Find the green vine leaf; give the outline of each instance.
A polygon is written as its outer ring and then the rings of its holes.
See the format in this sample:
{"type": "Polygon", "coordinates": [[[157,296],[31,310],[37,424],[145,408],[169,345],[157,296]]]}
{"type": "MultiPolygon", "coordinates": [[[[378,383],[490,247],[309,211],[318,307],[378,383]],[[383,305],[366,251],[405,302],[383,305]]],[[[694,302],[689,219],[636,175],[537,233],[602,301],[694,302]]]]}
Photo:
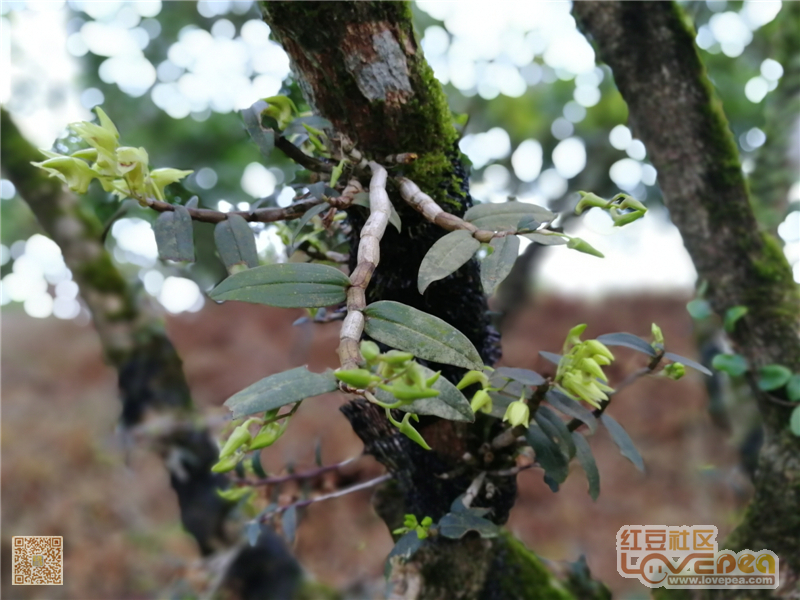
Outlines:
{"type": "Polygon", "coordinates": [[[216,245],[221,259],[230,273],[240,264],[250,268],[258,266],[258,257],[254,234],[244,218],[235,214],[228,214],[226,220],[220,222],[215,226],[214,235],[216,245]]]}
{"type": "Polygon", "coordinates": [[[416,357],[433,362],[453,365],[469,369],[479,370],[483,368],[483,361],[474,346],[464,334],[443,320],[414,308],[394,301],[379,301],[369,305],[363,312],[366,318],[365,331],[372,338],[393,348],[412,353],[416,357]]]}
{"type": "Polygon", "coordinates": [[[192,219],[186,207],[177,204],[172,211],[164,212],[157,218],[153,225],[159,256],[162,260],[183,261],[193,262],[195,258],[192,219]]]}
{"type": "Polygon", "coordinates": [[[720,371],[724,372],[733,377],[737,377],[742,375],[747,372],[749,368],[746,359],[742,356],[738,354],[716,354],[712,360],[712,367],[720,371]]]}
{"type": "Polygon", "coordinates": [[[275,410],[283,406],[301,401],[308,398],[338,390],[338,382],[331,370],[321,374],[310,372],[305,366],[293,369],[269,376],[255,383],[227,399],[223,404],[233,412],[233,419],[265,411],[275,410]]]}
{"type": "Polygon", "coordinates": [[[730,333],[734,331],[737,322],[748,313],[748,307],[740,305],[729,308],[725,313],[724,318],[724,328],[726,332],[730,333]]]}
{"type": "Polygon", "coordinates": [[[513,234],[503,237],[493,238],[489,244],[493,251],[483,259],[480,266],[481,280],[484,291],[487,295],[492,295],[499,284],[507,277],[514,265],[518,255],[520,243],[519,238],[513,234]]]}
{"type": "Polygon", "coordinates": [[[475,531],[483,538],[492,538],[497,537],[500,533],[500,528],[492,522],[467,511],[449,513],[442,517],[437,525],[440,535],[447,538],[454,539],[461,539],[468,531],[475,531]]]}
{"type": "Polygon", "coordinates": [[[800,402],[800,374],[794,374],[791,378],[787,384],[787,394],[790,400],[796,402],[800,402]]]}
{"type": "Polygon", "coordinates": [[[257,267],[236,273],[224,280],[208,294],[211,298],[218,301],[235,300],[286,308],[318,308],[340,303],[345,300],[347,288],[350,284],[349,278],[336,268],[326,265],[310,263],[284,263],[257,267]]]}
{"type": "Polygon", "coordinates": [[[455,230],[436,241],[423,258],[418,275],[418,287],[420,294],[424,293],[428,286],[432,283],[448,276],[460,268],[473,256],[480,246],[480,242],[472,237],[471,233],[465,230],[455,230]]]}
{"type": "Polygon", "coordinates": [[[259,100],[250,107],[241,111],[241,114],[247,131],[251,138],[256,144],[264,157],[269,157],[274,147],[275,135],[273,129],[264,128],[261,123],[261,115],[269,106],[265,101],[259,100]]]}
{"type": "Polygon", "coordinates": [[[790,429],[793,434],[800,437],[800,406],[793,409],[790,419],[790,429]]]}

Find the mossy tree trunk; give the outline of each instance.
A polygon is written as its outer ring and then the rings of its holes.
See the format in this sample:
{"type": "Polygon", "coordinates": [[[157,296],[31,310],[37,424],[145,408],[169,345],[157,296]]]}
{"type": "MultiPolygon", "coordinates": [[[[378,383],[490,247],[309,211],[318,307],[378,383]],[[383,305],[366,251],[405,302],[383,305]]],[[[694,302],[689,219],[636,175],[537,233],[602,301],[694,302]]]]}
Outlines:
{"type": "MultiPolygon", "coordinates": [[[[694,44],[694,31],[679,8],[674,3],[600,2],[575,2],[573,12],[584,32],[596,43],[600,58],[612,68],[618,88],[628,105],[630,125],[635,136],[643,141],[655,167],[672,220],[679,229],[701,279],[708,282],[708,299],[719,316],[735,305],[747,306],[748,312],[731,333],[732,340],[751,365],[750,382],[762,416],[765,436],[754,481],[756,493],[741,523],[723,545],[731,549],[770,549],[779,554],[786,581],[797,581],[800,568],[800,439],[789,432],[790,405],[783,389],[769,394],[757,389],[755,372],[763,365],[778,363],[800,372],[800,303],[792,272],[775,237],[760,231],[752,210],[734,139],[694,44]]],[[[752,597],[754,593],[730,590],[713,597],[752,597]]]]}
{"type": "MultiPolygon", "coordinates": [[[[408,2],[262,2],[264,18],[292,60],[293,71],[310,105],[369,158],[381,162],[389,154],[416,152],[418,160],[389,172],[408,176],[447,211],[460,216],[471,206],[467,179],[456,144],[458,136],[444,93],[424,58],[413,28],[408,2]]],[[[381,411],[364,402],[351,402],[342,410],[365,445],[365,451],[374,455],[396,478],[377,494],[376,508],[391,530],[401,524],[404,512],[438,520],[481,470],[506,468],[514,463],[511,451],[497,452],[488,463],[465,462],[464,456],[480,456],[478,449],[499,430],[490,420],[473,427],[427,417],[419,427],[434,451],[425,451],[390,426],[381,411]]],[[[461,541],[441,540],[428,544],[408,565],[395,571],[395,592],[403,598],[564,598],[570,596],[523,545],[507,536],[488,541],[469,535],[461,541]]],[[[422,220],[417,213],[403,205],[395,188],[388,191],[402,219],[402,234],[389,227],[381,243],[381,261],[367,292],[368,300],[396,300],[440,317],[467,334],[488,365],[499,359],[498,336],[490,324],[476,261],[471,261],[447,279],[432,284],[423,296],[417,292],[417,273],[424,254],[446,232],[422,220]]],[[[491,519],[504,524],[516,496],[516,483],[512,476],[491,481],[496,493],[489,499],[482,492],[473,505],[492,508],[491,519]]],[[[453,379],[460,375],[456,369],[444,367],[444,374],[453,379]]],[[[362,226],[355,215],[351,215],[355,230],[362,226]]]]}

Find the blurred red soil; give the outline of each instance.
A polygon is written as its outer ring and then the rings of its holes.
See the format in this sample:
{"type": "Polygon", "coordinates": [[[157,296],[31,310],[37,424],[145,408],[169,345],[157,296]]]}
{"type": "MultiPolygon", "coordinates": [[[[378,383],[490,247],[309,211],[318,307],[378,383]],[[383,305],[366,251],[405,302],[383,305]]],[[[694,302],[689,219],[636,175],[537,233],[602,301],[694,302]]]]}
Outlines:
{"type": "MultiPolygon", "coordinates": [[[[175,499],[160,460],[145,448],[124,449],[115,431],[118,408],[115,373],[102,363],[99,344],[91,327],[53,320],[37,320],[4,310],[2,338],[2,504],[3,594],[5,598],[123,599],[165,597],[164,591],[196,570],[197,553],[192,539],[181,530],[175,499]],[[10,538],[14,535],[63,535],[65,539],[65,586],[45,588],[10,586],[10,538]]],[[[737,468],[738,454],[705,413],[706,394],[699,375],[693,372],[679,382],[651,379],[638,382],[616,397],[610,412],[626,428],[645,459],[648,471],[642,475],[618,451],[604,430],[589,439],[601,473],[601,493],[597,503],[588,498],[586,479],[578,466],[557,495],[542,482],[542,472],[534,468],[519,475],[520,495],[507,526],[541,556],[552,560],[573,560],[586,553],[591,571],[611,587],[617,597],[647,597],[646,590],[636,581],[622,579],[616,572],[615,533],[624,524],[715,524],[723,537],[731,529],[750,492],[737,468]]],[[[200,313],[168,319],[168,331],[182,356],[196,403],[209,415],[225,415],[220,403],[234,392],[267,375],[304,363],[317,371],[334,364],[339,324],[292,327],[300,312],[230,303],[205,307],[200,313]]],[[[548,364],[537,356],[539,350],[558,351],[566,331],[577,323],[588,322],[587,337],[618,330],[646,336],[653,320],[662,325],[670,351],[693,357],[692,323],[685,310],[685,298],[615,297],[596,304],[545,297],[521,314],[503,336],[504,365],[548,370],[548,364]]],[[[383,562],[392,544],[388,531],[369,506],[369,491],[309,507],[299,529],[295,552],[306,569],[318,579],[344,589],[381,578],[383,562]]],[[[326,464],[359,454],[361,445],[338,410],[345,397],[335,394],[304,402],[283,438],[263,455],[266,469],[277,472],[289,461],[299,469],[313,466],[315,440],[320,439],[326,464]]],[[[615,348],[617,359],[610,371],[612,384],[645,362],[642,355],[615,348]]],[[[368,457],[348,469],[347,478],[376,476],[382,469],[368,457]]]]}

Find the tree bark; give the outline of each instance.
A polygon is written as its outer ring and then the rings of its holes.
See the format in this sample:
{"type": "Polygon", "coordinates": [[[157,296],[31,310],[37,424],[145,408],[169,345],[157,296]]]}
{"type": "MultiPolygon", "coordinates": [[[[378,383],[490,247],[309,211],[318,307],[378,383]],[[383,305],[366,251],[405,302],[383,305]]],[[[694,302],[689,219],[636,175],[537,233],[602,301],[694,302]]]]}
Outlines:
{"type": "MultiPolygon", "coordinates": [[[[600,2],[575,2],[573,10],[581,28],[596,43],[600,58],[612,68],[618,88],[629,107],[629,121],[634,135],[643,141],[655,167],[671,218],[680,231],[701,279],[708,282],[708,300],[719,315],[740,304],[749,309],[730,336],[751,366],[750,382],[763,418],[765,437],[755,477],[755,495],[742,521],[724,545],[731,549],[769,549],[779,554],[785,580],[796,583],[800,568],[800,440],[787,428],[791,409],[786,403],[785,389],[767,394],[757,388],[755,372],[764,365],[778,363],[800,372],[800,356],[798,287],[777,240],[759,230],[750,202],[736,147],[724,115],[694,45],[694,31],[674,3],[600,2]]],[[[742,591],[730,590],[714,597],[741,597],[742,591]]]]}
{"type": "MultiPolygon", "coordinates": [[[[392,173],[409,177],[447,211],[460,216],[472,205],[467,178],[456,143],[458,137],[444,93],[424,58],[413,29],[408,2],[262,2],[264,18],[291,58],[293,71],[308,102],[367,157],[380,163],[388,155],[411,151],[419,156],[413,163],[395,168],[392,173]]],[[[377,496],[376,508],[391,530],[401,525],[404,512],[439,520],[457,497],[465,492],[479,471],[513,466],[513,452],[497,452],[490,464],[466,463],[465,455],[480,456],[479,448],[500,430],[497,422],[487,420],[472,426],[424,417],[419,429],[434,450],[425,451],[389,425],[382,412],[366,402],[352,402],[342,409],[366,447],[395,477],[377,496]]],[[[469,535],[460,541],[440,540],[430,543],[393,576],[395,592],[405,598],[435,599],[442,598],[565,598],[571,595],[546,571],[537,558],[509,535],[488,541],[469,535]]],[[[488,365],[499,359],[498,336],[488,320],[486,299],[480,283],[477,263],[473,260],[446,279],[432,284],[422,296],[417,291],[417,275],[423,255],[446,232],[428,223],[401,201],[395,187],[388,192],[403,221],[401,234],[390,227],[381,242],[381,261],[367,291],[368,302],[380,299],[400,301],[446,320],[467,335],[488,365]]],[[[507,477],[491,481],[496,492],[488,499],[483,491],[473,505],[491,508],[490,519],[503,524],[516,497],[515,478],[507,477]]],[[[460,377],[459,369],[437,364],[452,381],[460,377]]],[[[356,233],[362,224],[356,213],[350,215],[356,233]]]]}

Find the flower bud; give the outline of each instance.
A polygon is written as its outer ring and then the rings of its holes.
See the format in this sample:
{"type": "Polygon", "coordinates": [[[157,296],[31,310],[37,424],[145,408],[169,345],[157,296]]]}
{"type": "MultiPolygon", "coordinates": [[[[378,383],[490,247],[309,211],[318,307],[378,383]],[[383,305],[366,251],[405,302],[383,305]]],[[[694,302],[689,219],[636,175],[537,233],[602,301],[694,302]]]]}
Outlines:
{"type": "Polygon", "coordinates": [[[248,445],[248,450],[258,450],[272,445],[281,437],[285,430],[288,423],[288,418],[282,425],[276,422],[265,424],[248,445]]]}
{"type": "Polygon", "coordinates": [[[604,208],[608,206],[609,202],[593,193],[578,191],[581,199],[575,209],[575,214],[579,215],[588,208],[595,207],[604,208]]]}
{"type": "Polygon", "coordinates": [[[220,459],[226,458],[233,454],[243,445],[248,443],[253,438],[248,428],[253,420],[249,420],[239,426],[233,431],[220,451],[220,459]]]}
{"type": "Polygon", "coordinates": [[[629,224],[643,217],[645,212],[635,211],[629,213],[621,214],[612,212],[612,218],[614,222],[614,227],[621,227],[625,225],[629,224]]]}
{"type": "Polygon", "coordinates": [[[664,375],[676,381],[682,378],[685,374],[685,368],[683,364],[679,363],[672,363],[665,366],[663,370],[664,375]]]}
{"type": "Polygon", "coordinates": [[[360,350],[363,357],[368,364],[374,362],[380,355],[380,351],[378,346],[375,342],[369,341],[362,341],[360,345],[360,350]]]}
{"type": "Polygon", "coordinates": [[[366,369],[352,369],[350,370],[338,370],[334,372],[336,378],[348,385],[357,389],[366,389],[375,382],[380,381],[380,377],[376,376],[370,371],[366,369]]]}
{"type": "Polygon", "coordinates": [[[237,502],[249,495],[254,491],[252,487],[248,486],[242,486],[240,487],[235,487],[224,490],[217,489],[216,491],[218,496],[226,500],[233,502],[237,502]]]}
{"type": "Polygon", "coordinates": [[[407,412],[399,426],[399,431],[418,444],[427,450],[431,449],[430,447],[418,431],[411,425],[410,420],[412,416],[418,420],[417,416],[407,412]]]}
{"type": "Polygon", "coordinates": [[[52,176],[56,177],[66,184],[72,191],[78,194],[85,194],[88,190],[89,185],[93,179],[97,177],[97,173],[83,160],[76,158],[63,156],[59,156],[42,162],[36,162],[30,163],[46,171],[52,176]]]}
{"type": "Polygon", "coordinates": [[[462,378],[456,386],[458,390],[462,390],[476,383],[480,383],[483,388],[488,387],[489,383],[489,379],[485,372],[473,370],[467,372],[462,378]]]}
{"type": "Polygon", "coordinates": [[[211,467],[211,471],[215,473],[223,473],[228,472],[234,469],[242,456],[234,454],[225,458],[220,459],[216,464],[211,467]]]}
{"type": "Polygon", "coordinates": [[[626,209],[631,209],[643,213],[647,212],[647,207],[642,203],[634,198],[630,196],[626,196],[624,200],[620,203],[620,208],[626,209]]]}
{"type": "Polygon", "coordinates": [[[530,410],[527,404],[524,401],[520,400],[509,404],[503,419],[503,421],[507,421],[514,427],[521,425],[528,427],[530,419],[530,410]]]}
{"type": "Polygon", "coordinates": [[[481,389],[476,392],[473,397],[471,403],[471,407],[474,414],[481,410],[488,413],[492,410],[492,398],[485,390],[481,389]]]}
{"type": "Polygon", "coordinates": [[[441,375],[441,371],[436,371],[432,376],[427,379],[425,383],[427,387],[431,387],[437,382],[441,375]]]}
{"type": "Polygon", "coordinates": [[[602,343],[597,340],[588,340],[586,343],[587,347],[591,350],[594,355],[598,355],[603,356],[612,361],[614,360],[614,356],[606,346],[602,343]]]}
{"type": "Polygon", "coordinates": [[[569,239],[567,243],[567,247],[578,251],[584,253],[599,257],[604,259],[604,255],[589,244],[585,241],[580,238],[574,237],[569,239]]]}
{"type": "Polygon", "coordinates": [[[414,358],[413,354],[396,350],[390,350],[390,351],[382,355],[381,358],[382,361],[392,365],[402,364],[414,358]]]}
{"type": "Polygon", "coordinates": [[[607,377],[600,366],[596,361],[591,358],[583,358],[580,363],[580,368],[585,372],[604,381],[608,381],[607,377]]]}
{"type": "Polygon", "coordinates": [[[663,348],[664,342],[665,344],[664,337],[662,331],[658,325],[652,322],[651,329],[653,339],[655,344],[660,344],[663,348]]]}
{"type": "Polygon", "coordinates": [[[394,395],[398,400],[405,401],[412,401],[420,399],[435,397],[441,395],[438,390],[409,385],[401,381],[395,381],[391,385],[381,384],[377,387],[394,395]]]}

